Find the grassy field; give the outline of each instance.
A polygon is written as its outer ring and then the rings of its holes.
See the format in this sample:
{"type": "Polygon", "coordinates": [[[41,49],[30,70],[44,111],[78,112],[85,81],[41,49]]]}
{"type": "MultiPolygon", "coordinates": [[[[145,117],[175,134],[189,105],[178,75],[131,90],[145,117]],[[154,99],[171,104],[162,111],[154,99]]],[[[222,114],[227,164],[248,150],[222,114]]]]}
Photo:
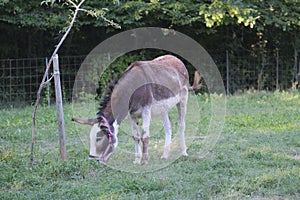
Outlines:
{"type": "MultiPolygon", "coordinates": [[[[300,199],[300,92],[276,92],[274,93],[254,93],[228,97],[225,124],[216,144],[206,143],[210,135],[206,135],[208,127],[211,122],[210,98],[207,94],[194,97],[198,106],[187,116],[187,134],[189,147],[188,151],[189,157],[178,157],[174,147],[175,156],[169,161],[161,161],[159,157],[161,153],[162,135],[163,130],[159,121],[154,121],[152,125],[151,140],[150,163],[148,167],[132,165],[134,146],[130,138],[130,127],[126,121],[121,128],[120,137],[120,145],[116,154],[110,161],[108,166],[101,165],[95,161],[91,161],[87,159],[89,148],[88,140],[89,126],[75,125],[69,120],[74,116],[94,116],[96,106],[92,104],[72,104],[64,106],[66,123],[68,162],[60,162],[55,107],[39,107],[38,114],[34,169],[30,172],[29,165],[29,159],[31,139],[31,118],[33,107],[27,107],[19,109],[0,110],[0,199],[129,199],[296,199],[300,199]],[[200,152],[205,152],[204,156],[198,156],[200,152]]],[[[176,123],[175,112],[171,111],[174,127],[176,123]]],[[[195,101],[188,105],[195,108],[195,101]]],[[[174,144],[176,144],[176,134],[174,134],[174,144]]]]}

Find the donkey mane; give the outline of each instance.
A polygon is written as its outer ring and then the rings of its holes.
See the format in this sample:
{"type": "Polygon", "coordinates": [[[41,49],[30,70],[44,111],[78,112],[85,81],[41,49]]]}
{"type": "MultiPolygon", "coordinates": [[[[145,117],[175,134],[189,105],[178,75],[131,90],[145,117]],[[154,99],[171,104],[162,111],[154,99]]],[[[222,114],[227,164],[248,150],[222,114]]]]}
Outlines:
{"type": "Polygon", "coordinates": [[[106,107],[107,107],[110,102],[111,96],[115,86],[118,81],[118,79],[112,79],[106,87],[104,95],[101,99],[101,100],[99,104],[99,110],[97,114],[98,118],[98,121],[101,121],[101,117],[104,115],[104,111],[106,107]]]}

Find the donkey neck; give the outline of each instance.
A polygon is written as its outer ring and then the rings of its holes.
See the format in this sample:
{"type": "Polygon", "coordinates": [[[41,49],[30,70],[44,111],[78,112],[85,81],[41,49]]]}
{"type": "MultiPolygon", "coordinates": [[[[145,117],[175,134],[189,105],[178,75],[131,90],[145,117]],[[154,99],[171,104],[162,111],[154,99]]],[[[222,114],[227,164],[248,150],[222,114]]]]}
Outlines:
{"type": "Polygon", "coordinates": [[[117,123],[119,126],[123,120],[124,120],[127,115],[128,112],[124,113],[125,112],[120,112],[120,110],[114,109],[114,107],[112,105],[111,100],[107,105],[103,111],[103,114],[104,116],[107,120],[111,126],[115,123],[117,123]]]}
{"type": "Polygon", "coordinates": [[[107,105],[103,110],[102,113],[103,115],[106,119],[111,126],[115,120],[114,116],[111,109],[111,105],[109,101],[107,105]]]}

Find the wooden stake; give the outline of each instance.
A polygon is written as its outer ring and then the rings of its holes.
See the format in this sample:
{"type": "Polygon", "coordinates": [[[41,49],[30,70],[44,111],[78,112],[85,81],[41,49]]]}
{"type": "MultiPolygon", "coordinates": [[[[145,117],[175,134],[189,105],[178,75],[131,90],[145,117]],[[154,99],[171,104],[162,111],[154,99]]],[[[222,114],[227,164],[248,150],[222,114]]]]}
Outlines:
{"type": "Polygon", "coordinates": [[[65,135],[64,118],[62,102],[62,95],[61,88],[60,77],[59,66],[58,55],[56,54],[53,59],[54,77],[55,86],[56,102],[57,113],[58,121],[59,138],[60,148],[60,152],[62,161],[66,161],[66,148],[65,135]]]}

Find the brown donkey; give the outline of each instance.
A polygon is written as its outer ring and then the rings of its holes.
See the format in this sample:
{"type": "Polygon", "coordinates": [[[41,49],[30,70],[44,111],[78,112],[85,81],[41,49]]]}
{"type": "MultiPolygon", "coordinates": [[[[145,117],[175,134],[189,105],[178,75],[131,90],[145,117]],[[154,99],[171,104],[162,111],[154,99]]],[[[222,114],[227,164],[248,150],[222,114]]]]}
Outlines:
{"type": "Polygon", "coordinates": [[[94,158],[101,161],[102,163],[106,163],[117,146],[118,142],[118,127],[128,114],[131,120],[132,134],[135,145],[135,158],[134,163],[139,164],[147,164],[149,160],[148,152],[148,148],[150,136],[149,130],[151,117],[157,115],[162,116],[163,120],[165,135],[165,144],[162,158],[168,159],[169,155],[171,142],[172,129],[168,113],[172,107],[177,106],[178,114],[178,128],[180,136],[180,146],[182,155],[187,156],[184,132],[185,130],[185,120],[188,97],[188,90],[198,89],[198,83],[200,79],[198,72],[195,73],[194,82],[193,86],[189,88],[189,79],[188,72],[183,62],[174,56],[170,55],[164,55],[150,61],[140,61],[132,63],[121,76],[118,81],[109,85],[105,96],[100,104],[100,108],[96,119],[83,119],[73,118],[73,121],[80,123],[93,125],[90,134],[90,151],[89,158],[94,158]],[[142,130],[140,133],[138,123],[139,119],[142,119],[142,130]]]}

